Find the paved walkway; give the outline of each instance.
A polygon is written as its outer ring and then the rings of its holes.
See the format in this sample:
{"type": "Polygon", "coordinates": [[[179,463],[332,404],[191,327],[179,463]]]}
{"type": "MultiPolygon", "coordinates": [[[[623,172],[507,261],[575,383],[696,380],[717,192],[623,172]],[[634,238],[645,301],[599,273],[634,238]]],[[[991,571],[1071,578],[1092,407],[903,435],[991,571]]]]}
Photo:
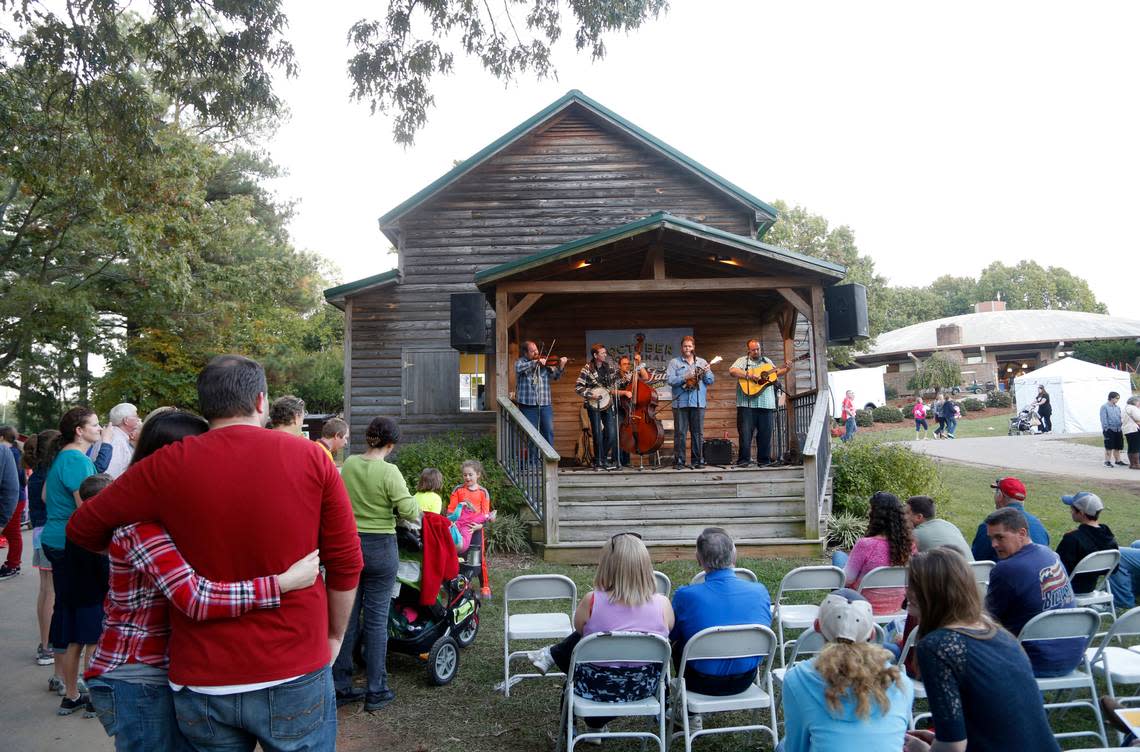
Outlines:
{"type": "Polygon", "coordinates": [[[1140,472],[1122,467],[1107,468],[1103,464],[1103,449],[1075,442],[1073,436],[1025,435],[1017,437],[1002,436],[902,442],[917,452],[931,456],[968,464],[992,466],[1005,469],[1054,474],[1099,480],[1109,480],[1135,483],[1140,490],[1140,472]]]}
{"type": "Polygon", "coordinates": [[[24,532],[24,549],[21,575],[0,582],[0,674],[3,678],[0,685],[0,748],[14,752],[59,752],[63,750],[102,752],[114,748],[97,719],[84,719],[81,711],[65,717],[56,716],[60,697],[46,690],[53,668],[37,666],[34,660],[38,629],[34,610],[39,578],[38,572],[31,567],[31,532],[24,532]]]}

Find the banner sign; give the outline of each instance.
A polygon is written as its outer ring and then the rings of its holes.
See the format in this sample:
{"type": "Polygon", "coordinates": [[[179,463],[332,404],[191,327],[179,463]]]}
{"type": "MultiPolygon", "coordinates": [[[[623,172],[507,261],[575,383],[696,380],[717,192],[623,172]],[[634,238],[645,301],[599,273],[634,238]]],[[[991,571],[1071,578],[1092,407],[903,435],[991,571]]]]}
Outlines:
{"type": "Polygon", "coordinates": [[[597,342],[605,346],[608,357],[615,365],[622,355],[629,355],[632,359],[639,336],[642,339],[642,363],[649,371],[655,385],[663,385],[668,362],[680,354],[680,343],[683,336],[692,336],[693,332],[691,326],[681,328],[653,329],[591,330],[586,332],[586,361],[590,358],[590,347],[597,342]]]}

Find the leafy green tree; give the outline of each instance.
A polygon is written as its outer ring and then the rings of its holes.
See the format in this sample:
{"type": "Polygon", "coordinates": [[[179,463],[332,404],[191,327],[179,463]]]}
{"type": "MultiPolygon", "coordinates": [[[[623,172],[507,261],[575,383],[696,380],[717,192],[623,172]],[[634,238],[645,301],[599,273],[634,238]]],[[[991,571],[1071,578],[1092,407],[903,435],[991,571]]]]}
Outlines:
{"type": "Polygon", "coordinates": [[[956,361],[950,359],[940,353],[936,352],[922,362],[915,375],[908,381],[908,388],[917,391],[932,389],[942,389],[961,385],[962,379],[960,364],[956,361]]]}
{"type": "Polygon", "coordinates": [[[1061,267],[1043,267],[1036,262],[1022,260],[1015,266],[1008,266],[1000,262],[994,262],[980,273],[977,285],[978,300],[992,300],[1000,296],[1010,309],[1065,310],[1107,313],[1107,307],[1096,299],[1087,282],[1061,267]]]}
{"type": "Polygon", "coordinates": [[[973,312],[975,303],[985,299],[979,297],[977,280],[970,277],[956,277],[948,274],[940,276],[930,284],[929,289],[936,297],[938,301],[937,311],[938,315],[929,318],[941,318],[965,314],[973,312]]]}
{"type": "Polygon", "coordinates": [[[1108,363],[1129,364],[1135,369],[1140,370],[1140,345],[1136,338],[1079,342],[1075,343],[1073,349],[1073,357],[1088,362],[1104,365],[1108,363]]]}

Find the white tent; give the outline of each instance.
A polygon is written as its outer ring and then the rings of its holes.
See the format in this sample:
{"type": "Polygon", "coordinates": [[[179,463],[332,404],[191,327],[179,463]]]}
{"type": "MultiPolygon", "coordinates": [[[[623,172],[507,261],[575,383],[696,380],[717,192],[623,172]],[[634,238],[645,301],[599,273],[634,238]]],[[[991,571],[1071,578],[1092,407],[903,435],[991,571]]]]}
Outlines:
{"type": "Polygon", "coordinates": [[[1035,400],[1038,385],[1044,386],[1051,398],[1053,430],[1058,433],[1099,433],[1101,429],[1099,418],[1100,407],[1106,402],[1108,393],[1114,390],[1121,395],[1121,405],[1132,392],[1128,373],[1069,357],[1057,361],[1014,379],[1014,390],[1016,405],[1019,411],[1035,400]]]}

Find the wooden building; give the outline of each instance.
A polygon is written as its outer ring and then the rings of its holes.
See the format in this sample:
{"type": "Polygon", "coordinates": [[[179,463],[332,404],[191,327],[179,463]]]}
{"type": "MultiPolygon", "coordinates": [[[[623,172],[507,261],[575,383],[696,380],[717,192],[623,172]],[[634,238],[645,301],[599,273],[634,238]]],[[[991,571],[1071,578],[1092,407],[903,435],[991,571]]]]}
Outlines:
{"type": "MultiPolygon", "coordinates": [[[[395,416],[408,440],[451,430],[499,433],[499,458],[539,519],[539,542],[551,558],[589,561],[611,533],[639,524],[657,556],[682,551],[706,524],[725,524],[746,550],[770,552],[800,551],[819,546],[819,517],[829,502],[826,379],[823,288],[843,278],[843,267],[763,243],[759,239],[777,217],[774,209],[579,92],[571,91],[382,217],[379,225],[398,250],[397,269],[325,291],[326,299],[346,313],[346,410],[355,442],[375,415],[395,416]],[[786,379],[779,448],[794,461],[778,469],[689,471],[683,483],[672,469],[595,475],[570,469],[583,431],[573,381],[588,351],[587,332],[620,329],[672,330],[685,328],[695,336],[701,357],[724,356],[710,393],[704,435],[736,439],[735,384],[726,371],[751,337],[759,337],[772,360],[802,358],[786,379]],[[512,401],[518,344],[528,339],[552,343],[573,361],[554,388],[555,442],[550,447],[519,414],[512,401]],[[453,350],[450,329],[451,294],[477,291],[486,297],[487,354],[453,350]]],[[[667,402],[659,416],[670,421],[667,402]]]]}

